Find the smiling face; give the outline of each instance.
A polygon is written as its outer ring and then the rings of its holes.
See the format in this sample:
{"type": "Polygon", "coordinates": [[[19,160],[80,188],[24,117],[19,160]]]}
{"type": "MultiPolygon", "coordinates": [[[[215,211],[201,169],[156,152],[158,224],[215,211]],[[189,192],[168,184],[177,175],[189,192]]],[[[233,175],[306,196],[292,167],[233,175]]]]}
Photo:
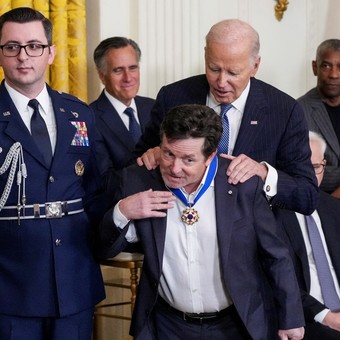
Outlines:
{"type": "Polygon", "coordinates": [[[218,103],[231,103],[241,96],[251,77],[255,76],[259,66],[260,60],[259,56],[255,60],[251,57],[251,53],[249,44],[243,42],[225,43],[212,41],[207,43],[205,50],[205,57],[206,75],[210,88],[210,90],[218,103]]]}
{"type": "MultiPolygon", "coordinates": [[[[47,66],[53,63],[55,55],[55,45],[44,49],[42,56],[38,57],[29,57],[23,48],[17,57],[5,57],[0,50],[0,65],[2,66],[5,76],[6,82],[17,91],[31,98],[39,94],[43,88],[45,84],[47,66]]],[[[25,23],[6,22],[3,27],[0,42],[1,45],[12,43],[13,44],[25,45],[30,43],[34,43],[46,45],[48,44],[44,29],[42,24],[39,20],[25,23]]]]}
{"type": "Polygon", "coordinates": [[[319,57],[317,61],[313,61],[312,65],[314,74],[317,78],[317,86],[320,94],[322,98],[325,102],[331,106],[336,106],[340,105],[340,51],[336,51],[328,49],[322,52],[319,57]]]}
{"type": "Polygon", "coordinates": [[[169,141],[166,136],[163,136],[161,146],[160,170],[163,179],[166,185],[171,188],[184,188],[188,194],[196,190],[201,181],[207,167],[211,162],[216,153],[216,151],[207,158],[202,153],[205,138],[191,138],[169,141]]]}
{"type": "Polygon", "coordinates": [[[105,59],[102,70],[98,70],[99,76],[107,91],[114,97],[129,107],[132,99],[136,96],[139,89],[140,81],[140,71],[139,64],[136,52],[131,45],[121,48],[111,48],[105,55],[105,59]]]}

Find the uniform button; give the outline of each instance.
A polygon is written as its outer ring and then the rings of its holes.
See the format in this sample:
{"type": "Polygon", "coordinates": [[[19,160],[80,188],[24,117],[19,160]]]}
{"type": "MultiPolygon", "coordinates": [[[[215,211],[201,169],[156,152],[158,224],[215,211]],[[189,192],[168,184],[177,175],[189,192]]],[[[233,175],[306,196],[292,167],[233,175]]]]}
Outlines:
{"type": "Polygon", "coordinates": [[[56,247],[57,246],[61,245],[61,240],[60,239],[56,239],[55,242],[56,247]]]}
{"type": "Polygon", "coordinates": [[[55,181],[54,177],[52,176],[49,177],[49,182],[52,183],[55,181]]]}

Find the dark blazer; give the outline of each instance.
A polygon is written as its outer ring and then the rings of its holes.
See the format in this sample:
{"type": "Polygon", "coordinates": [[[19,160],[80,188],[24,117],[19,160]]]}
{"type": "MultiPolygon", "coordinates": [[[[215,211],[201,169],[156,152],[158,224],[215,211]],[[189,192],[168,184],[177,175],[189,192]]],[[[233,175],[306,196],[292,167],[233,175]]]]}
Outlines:
{"type": "MultiPolygon", "coordinates": [[[[278,173],[278,193],[272,201],[272,205],[297,211],[308,214],[315,210],[318,202],[318,189],[313,168],[311,167],[307,127],[302,109],[294,99],[270,85],[256,79],[252,78],[248,97],[233,155],[238,155],[242,153],[259,162],[264,160],[277,169],[278,173]]],[[[182,80],[166,86],[162,87],[157,96],[155,104],[151,113],[152,118],[135,150],[135,156],[139,155],[149,148],[159,145],[159,127],[164,116],[170,108],[182,104],[206,104],[207,95],[209,91],[209,85],[205,75],[199,75],[182,80]]]]}
{"type": "MultiPolygon", "coordinates": [[[[98,146],[97,151],[100,164],[101,173],[103,173],[107,170],[112,167],[117,170],[126,166],[131,159],[135,145],[132,140],[129,132],[115,109],[103,91],[97,99],[89,105],[95,111],[97,128],[101,136],[101,146],[98,146]]],[[[155,101],[156,100],[146,97],[136,96],[135,101],[137,108],[139,121],[143,133],[145,128],[151,117],[150,112],[155,101]]]]}
{"type": "MultiPolygon", "coordinates": [[[[300,226],[294,212],[286,210],[280,210],[277,213],[287,235],[296,273],[300,287],[304,293],[303,298],[303,303],[306,321],[313,322],[314,316],[325,308],[324,305],[305,292],[310,292],[310,273],[305,245],[300,226]]],[[[340,283],[340,254],[339,250],[340,238],[340,204],[339,200],[321,191],[320,192],[320,203],[317,209],[321,221],[322,227],[329,252],[335,271],[337,277],[340,283]]]]}
{"type": "MultiPolygon", "coordinates": [[[[30,317],[51,317],[71,315],[92,307],[104,297],[104,288],[99,265],[94,261],[92,233],[88,213],[83,212],[57,218],[21,219],[19,226],[17,220],[0,220],[0,303],[0,314],[30,317]]],[[[20,142],[23,150],[23,159],[27,167],[26,192],[26,205],[38,204],[82,198],[86,201],[89,191],[96,188],[93,181],[97,174],[94,157],[94,115],[86,104],[72,96],[54,91],[47,86],[52,101],[57,127],[57,138],[55,152],[50,168],[46,167],[42,156],[20,116],[3,83],[0,87],[0,164],[3,164],[10,147],[16,142],[20,142]],[[85,122],[90,146],[76,146],[72,145],[77,129],[71,122],[85,122]],[[85,166],[83,175],[76,173],[76,169],[81,170],[80,161],[85,166]]],[[[16,206],[18,202],[18,188],[15,180],[9,194],[6,206],[16,206]]],[[[8,178],[9,171],[0,176],[0,190],[2,195],[8,178]]],[[[4,217],[6,213],[4,208],[0,212],[0,217],[4,217]]],[[[11,210],[16,217],[15,209],[11,210]]]]}
{"type": "Polygon", "coordinates": [[[313,88],[302,97],[298,98],[298,102],[302,105],[308,125],[309,130],[316,132],[322,135],[327,144],[325,155],[325,159],[327,160],[327,164],[322,182],[320,188],[325,191],[330,193],[340,186],[340,148],[339,141],[324,103],[323,103],[317,90],[317,88],[313,88]]]}
{"type": "MultiPolygon", "coordinates": [[[[226,182],[226,168],[230,161],[219,159],[220,164],[215,180],[215,188],[217,231],[222,277],[225,286],[232,299],[239,314],[250,334],[255,339],[275,339],[278,327],[285,329],[298,327],[304,324],[301,302],[293,266],[286,247],[277,232],[277,226],[273,215],[262,192],[262,183],[257,176],[244,183],[234,186],[226,182]],[[279,306],[278,311],[279,326],[271,319],[276,314],[272,304],[268,300],[270,293],[268,286],[268,280],[274,283],[274,295],[279,306]],[[267,271],[268,277],[263,273],[267,271]]],[[[164,218],[147,218],[135,221],[135,226],[144,250],[144,265],[140,280],[139,289],[131,327],[131,334],[137,339],[153,339],[147,328],[147,324],[151,322],[151,315],[157,298],[162,266],[166,227],[166,217],[164,218]]],[[[121,192],[116,199],[149,189],[158,190],[166,190],[158,168],[150,172],[144,167],[133,165],[122,170],[121,192]]],[[[105,216],[100,228],[100,245],[98,249],[101,257],[113,256],[123,250],[128,244],[125,238],[128,227],[121,230],[115,227],[112,220],[112,208],[105,216]]]]}

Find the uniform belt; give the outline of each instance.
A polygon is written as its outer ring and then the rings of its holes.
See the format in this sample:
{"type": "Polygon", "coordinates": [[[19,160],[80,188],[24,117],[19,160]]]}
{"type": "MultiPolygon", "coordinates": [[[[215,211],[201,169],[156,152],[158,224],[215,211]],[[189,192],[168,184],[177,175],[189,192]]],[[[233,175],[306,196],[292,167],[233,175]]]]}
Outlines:
{"type": "Polygon", "coordinates": [[[217,312],[205,313],[188,313],[180,311],[169,305],[164,299],[159,296],[157,302],[160,305],[164,307],[170,312],[180,317],[187,322],[193,323],[200,324],[211,322],[218,320],[223,317],[232,312],[234,307],[232,305],[222,310],[217,312]]]}
{"type": "Polygon", "coordinates": [[[22,206],[19,211],[17,206],[4,206],[0,212],[0,220],[14,220],[18,219],[18,210],[20,213],[20,219],[31,219],[48,218],[46,219],[55,218],[60,218],[64,216],[71,215],[83,212],[84,210],[82,202],[82,198],[78,198],[80,199],[75,199],[66,201],[62,201],[48,202],[41,204],[35,204],[22,206]]]}

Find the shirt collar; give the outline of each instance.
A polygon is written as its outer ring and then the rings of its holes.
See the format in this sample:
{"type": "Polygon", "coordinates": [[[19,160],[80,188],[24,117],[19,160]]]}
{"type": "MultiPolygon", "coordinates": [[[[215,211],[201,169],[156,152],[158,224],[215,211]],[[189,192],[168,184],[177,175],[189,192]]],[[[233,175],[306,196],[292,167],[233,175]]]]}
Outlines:
{"type": "MultiPolygon", "coordinates": [[[[236,109],[242,113],[244,112],[244,110],[247,99],[250,89],[250,79],[246,87],[242,93],[241,93],[240,97],[235,100],[235,101],[231,103],[235,109],[236,109]]],[[[215,110],[219,105],[220,107],[220,103],[217,102],[215,98],[211,92],[209,92],[207,100],[207,105],[212,108],[216,111],[218,112],[219,111],[215,110]]]]}
{"type": "MultiPolygon", "coordinates": [[[[114,97],[110,94],[108,92],[105,88],[104,91],[104,92],[110,102],[116,110],[120,116],[121,115],[122,115],[124,111],[127,107],[126,105],[114,97]]],[[[135,99],[133,98],[129,107],[130,107],[136,112],[137,112],[137,108],[136,106],[135,99]]]]}

